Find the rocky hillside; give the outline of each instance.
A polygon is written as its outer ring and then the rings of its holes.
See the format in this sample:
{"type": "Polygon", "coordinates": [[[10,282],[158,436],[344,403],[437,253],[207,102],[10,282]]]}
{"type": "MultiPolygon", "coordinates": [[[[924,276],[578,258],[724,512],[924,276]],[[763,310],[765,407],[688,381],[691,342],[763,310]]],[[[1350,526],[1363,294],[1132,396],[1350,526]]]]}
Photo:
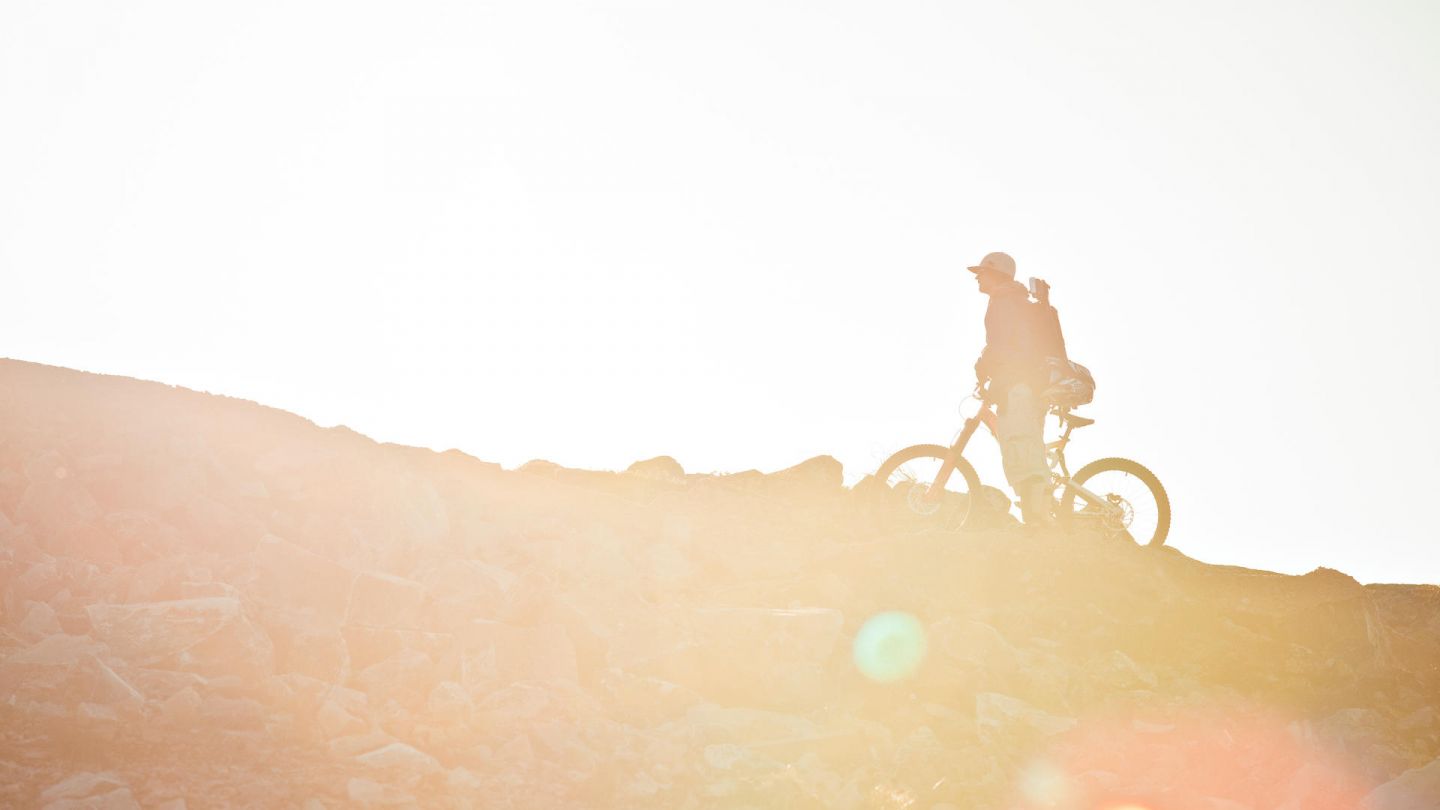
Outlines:
{"type": "Polygon", "coordinates": [[[152,383],[0,360],[0,805],[9,807],[320,808],[388,806],[438,808],[1071,808],[1075,810],[1414,809],[1440,806],[1440,587],[1361,584],[1334,570],[1295,576],[1201,564],[1172,549],[1147,550],[1086,536],[950,531],[894,512],[881,493],[845,490],[836,461],[818,457],[776,474],[691,475],[664,458],[618,473],[576,471],[537,461],[511,472],[464,454],[386,445],[261,405],[152,383]]]}

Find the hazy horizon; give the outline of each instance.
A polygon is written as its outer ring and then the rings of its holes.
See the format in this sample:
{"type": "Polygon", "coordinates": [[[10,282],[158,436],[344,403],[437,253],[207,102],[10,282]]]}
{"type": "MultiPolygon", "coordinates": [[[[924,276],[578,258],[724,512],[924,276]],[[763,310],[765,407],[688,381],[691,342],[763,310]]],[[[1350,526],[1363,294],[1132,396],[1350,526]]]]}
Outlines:
{"type": "MultiPolygon", "coordinates": [[[[1049,279],[1073,357],[1094,369],[1099,389],[1069,455],[1074,463],[1116,454],[1145,462],[1169,488],[1176,512],[1170,543],[1197,559],[1296,573],[1326,565],[1368,582],[1440,582],[1430,505],[1440,440],[1429,419],[1440,391],[1440,327],[1431,310],[1440,285],[1440,54],[1440,7],[1419,3],[1295,6],[1030,3],[690,7],[569,2],[519,5],[257,5],[225,9],[178,4],[11,5],[0,11],[0,95],[12,122],[0,134],[0,267],[9,288],[0,355],[242,397],[390,442],[461,451],[511,467],[531,458],[606,470],[665,453],[692,471],[776,470],[823,453],[841,460],[851,484],[896,448],[951,438],[982,342],[984,301],[964,267],[993,249],[1012,253],[1021,274],[1049,279]]],[[[1003,484],[992,443],[982,438],[975,458],[986,483],[1003,484]]]]}

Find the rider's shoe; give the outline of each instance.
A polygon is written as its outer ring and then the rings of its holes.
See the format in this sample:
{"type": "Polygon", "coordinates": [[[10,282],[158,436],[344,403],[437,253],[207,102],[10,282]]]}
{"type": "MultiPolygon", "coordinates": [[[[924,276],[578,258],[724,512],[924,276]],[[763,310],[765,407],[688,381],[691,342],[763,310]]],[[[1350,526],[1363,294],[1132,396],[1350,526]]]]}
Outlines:
{"type": "Polygon", "coordinates": [[[1024,521],[1024,525],[1038,530],[1043,529],[1047,530],[1054,529],[1057,525],[1052,517],[1045,515],[1026,514],[1022,504],[1022,514],[1024,521]]]}
{"type": "Polygon", "coordinates": [[[1052,513],[1053,503],[1048,482],[1039,481],[1024,488],[1020,493],[1020,507],[1023,520],[1026,526],[1031,526],[1040,529],[1047,529],[1055,527],[1055,521],[1052,513]]]}

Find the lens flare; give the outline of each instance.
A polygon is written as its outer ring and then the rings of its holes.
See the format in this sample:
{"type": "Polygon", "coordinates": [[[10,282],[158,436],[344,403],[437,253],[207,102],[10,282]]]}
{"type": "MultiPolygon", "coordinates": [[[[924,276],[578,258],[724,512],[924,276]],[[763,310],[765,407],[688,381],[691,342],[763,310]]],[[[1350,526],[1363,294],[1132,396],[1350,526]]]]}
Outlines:
{"type": "Polygon", "coordinates": [[[895,682],[913,675],[925,658],[928,648],[924,627],[914,615],[898,611],[879,613],[867,620],[856,635],[853,646],[853,658],[856,665],[866,677],[879,682],[895,682]]]}
{"type": "Polygon", "coordinates": [[[1059,807],[1067,803],[1070,795],[1069,785],[1064,771],[1052,763],[1044,760],[1033,763],[1022,772],[1019,785],[1022,796],[1033,805],[1046,808],[1059,807]]]}

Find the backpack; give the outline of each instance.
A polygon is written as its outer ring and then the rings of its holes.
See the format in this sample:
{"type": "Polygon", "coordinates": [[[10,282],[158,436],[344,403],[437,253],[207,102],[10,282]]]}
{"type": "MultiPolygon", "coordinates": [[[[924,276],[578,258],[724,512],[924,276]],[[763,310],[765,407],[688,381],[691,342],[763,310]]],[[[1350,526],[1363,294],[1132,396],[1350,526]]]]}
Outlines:
{"type": "Polygon", "coordinates": [[[1032,327],[1040,357],[1044,358],[1047,386],[1042,397],[1050,404],[1066,408],[1074,408],[1091,402],[1096,385],[1093,376],[1088,368],[1069,359],[1057,311],[1049,302],[1049,286],[1043,280],[1031,279],[1030,290],[1035,299],[1031,304],[1032,327]]]}

